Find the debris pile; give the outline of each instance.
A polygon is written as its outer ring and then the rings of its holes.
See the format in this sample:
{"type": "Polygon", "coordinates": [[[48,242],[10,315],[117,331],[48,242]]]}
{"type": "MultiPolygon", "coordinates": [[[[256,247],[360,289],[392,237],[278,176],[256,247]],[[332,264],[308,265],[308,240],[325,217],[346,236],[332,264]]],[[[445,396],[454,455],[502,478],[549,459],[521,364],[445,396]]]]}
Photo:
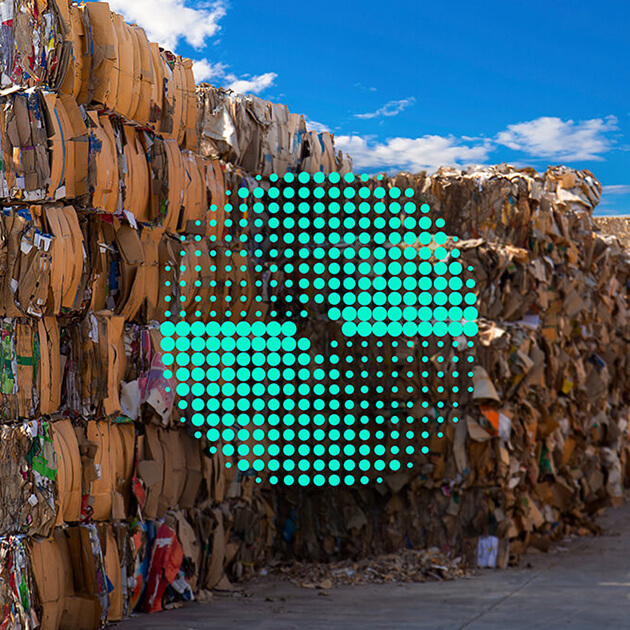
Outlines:
{"type": "Polygon", "coordinates": [[[354,562],[349,560],[322,564],[303,564],[295,561],[286,567],[279,567],[274,571],[301,588],[315,588],[326,590],[339,586],[348,585],[421,582],[430,581],[453,580],[465,575],[461,557],[450,558],[435,548],[424,550],[405,549],[393,554],[379,556],[354,562]]]}

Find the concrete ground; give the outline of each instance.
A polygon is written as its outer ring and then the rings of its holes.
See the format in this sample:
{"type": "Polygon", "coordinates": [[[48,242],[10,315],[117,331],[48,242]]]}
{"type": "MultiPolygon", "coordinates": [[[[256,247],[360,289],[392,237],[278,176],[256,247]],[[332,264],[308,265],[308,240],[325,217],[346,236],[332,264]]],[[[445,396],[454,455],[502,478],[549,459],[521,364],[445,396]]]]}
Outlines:
{"type": "Polygon", "coordinates": [[[288,582],[270,578],[261,578],[244,586],[241,595],[218,596],[209,604],[190,603],[181,609],[150,615],[139,615],[117,626],[118,630],[162,630],[175,628],[184,630],[229,629],[262,630],[368,629],[461,630],[552,630],[569,628],[573,630],[630,630],[630,504],[617,509],[610,509],[599,522],[605,529],[604,536],[583,538],[565,542],[548,553],[526,556],[523,568],[499,571],[485,570],[472,577],[450,582],[384,585],[349,586],[333,589],[324,597],[317,590],[301,589],[288,582]]]}

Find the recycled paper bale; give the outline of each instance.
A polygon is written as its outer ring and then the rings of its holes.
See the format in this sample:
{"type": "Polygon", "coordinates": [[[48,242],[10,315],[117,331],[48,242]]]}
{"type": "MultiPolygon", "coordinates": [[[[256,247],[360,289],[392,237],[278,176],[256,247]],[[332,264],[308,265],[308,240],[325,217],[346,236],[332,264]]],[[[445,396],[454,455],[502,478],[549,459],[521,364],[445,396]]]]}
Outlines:
{"type": "Polygon", "coordinates": [[[33,627],[35,623],[32,598],[34,594],[34,587],[28,554],[24,537],[10,537],[0,538],[0,609],[3,615],[3,623],[7,630],[15,630],[33,627]]]}
{"type": "Polygon", "coordinates": [[[14,86],[30,87],[44,85],[54,90],[59,88],[64,80],[70,59],[71,51],[65,36],[65,25],[56,3],[44,4],[33,10],[29,0],[3,0],[0,6],[0,14],[3,25],[2,62],[2,74],[1,85],[3,89],[14,86]]]}
{"type": "Polygon", "coordinates": [[[0,115],[0,135],[2,142],[3,157],[2,166],[2,197],[9,198],[19,193],[28,200],[40,200],[45,199],[51,174],[47,148],[48,138],[44,115],[44,108],[40,92],[34,89],[24,93],[12,94],[3,98],[4,103],[0,115]]]}
{"type": "Polygon", "coordinates": [[[0,444],[2,467],[0,489],[0,501],[2,505],[0,524],[0,536],[23,534],[46,536],[50,533],[54,524],[56,513],[55,507],[57,464],[49,423],[41,421],[31,421],[15,426],[0,426],[1,439],[0,444]]]}
{"type": "Polygon", "coordinates": [[[217,157],[241,167],[250,173],[268,176],[274,173],[282,176],[287,172],[305,171],[310,173],[321,172],[339,172],[343,174],[352,170],[352,161],[341,152],[335,150],[332,136],[328,133],[307,132],[303,116],[290,114],[285,106],[265,101],[253,95],[240,95],[202,83],[197,89],[199,149],[202,156],[217,157]]]}
{"type": "Polygon", "coordinates": [[[30,543],[30,558],[42,622],[42,628],[68,630],[75,628],[98,629],[107,619],[118,620],[121,616],[121,577],[116,545],[110,530],[104,528],[102,539],[96,525],[83,525],[67,528],[56,528],[52,537],[46,540],[30,543]]]}

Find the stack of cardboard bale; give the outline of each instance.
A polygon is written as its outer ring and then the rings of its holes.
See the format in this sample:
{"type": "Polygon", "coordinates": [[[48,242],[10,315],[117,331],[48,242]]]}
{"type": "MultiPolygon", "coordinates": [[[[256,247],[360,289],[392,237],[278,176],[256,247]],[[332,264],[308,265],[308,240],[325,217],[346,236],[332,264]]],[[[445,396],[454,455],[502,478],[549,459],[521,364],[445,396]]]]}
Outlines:
{"type": "MultiPolygon", "coordinates": [[[[452,409],[445,427],[440,418],[426,426],[428,453],[418,455],[414,469],[384,476],[384,483],[372,488],[299,491],[284,488],[273,493],[283,539],[278,545],[285,553],[318,561],[390,551],[406,546],[417,548],[431,546],[465,555],[472,564],[504,566],[511,556],[516,559],[530,543],[545,550],[552,539],[593,530],[591,515],[606,505],[619,505],[630,471],[627,437],[630,405],[630,254],[615,237],[599,235],[591,213],[601,197],[601,187],[591,173],[555,166],[543,174],[504,166],[469,170],[441,169],[431,176],[402,174],[379,181],[378,186],[414,190],[414,201],[430,204],[430,216],[443,218],[450,249],[473,275],[479,315],[471,393],[459,393],[460,409],[452,409]]],[[[433,407],[439,399],[436,382],[423,383],[417,372],[418,385],[428,385],[423,398],[433,407]]],[[[419,338],[409,339],[419,358],[419,338]]]]}
{"type": "Polygon", "coordinates": [[[95,627],[136,610],[154,611],[173,598],[190,599],[194,592],[216,587],[229,588],[223,567],[260,558],[271,543],[270,508],[252,494],[252,481],[238,478],[183,427],[172,427],[173,389],[161,360],[159,322],[165,317],[168,278],[181,270],[174,264],[182,247],[192,256],[201,248],[203,267],[189,267],[190,300],[207,302],[216,284],[209,270],[216,251],[210,247],[223,233],[226,165],[197,154],[197,102],[191,62],[149,43],[142,28],[128,25],[104,3],[1,1],[2,26],[0,139],[1,329],[0,407],[2,466],[0,473],[0,606],[4,628],[95,627]]]}

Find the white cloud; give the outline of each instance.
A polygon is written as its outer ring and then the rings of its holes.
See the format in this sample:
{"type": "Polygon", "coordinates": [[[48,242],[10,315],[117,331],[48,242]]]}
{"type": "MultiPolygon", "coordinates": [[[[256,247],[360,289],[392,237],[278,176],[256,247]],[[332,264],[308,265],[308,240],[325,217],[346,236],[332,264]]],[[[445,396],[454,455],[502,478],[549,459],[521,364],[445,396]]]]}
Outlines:
{"type": "Polygon", "coordinates": [[[630,185],[608,185],[603,187],[603,193],[610,195],[621,195],[630,194],[630,185]]]}
{"type": "Polygon", "coordinates": [[[307,128],[310,132],[312,130],[318,133],[326,132],[330,132],[330,128],[326,125],[322,123],[312,120],[305,115],[304,117],[307,128]]]}
{"type": "Polygon", "coordinates": [[[380,108],[375,111],[361,114],[355,114],[355,117],[361,119],[371,119],[379,117],[388,117],[395,116],[402,112],[407,107],[415,102],[415,98],[413,97],[403,99],[390,101],[380,108]]]}
{"type": "Polygon", "coordinates": [[[196,7],[186,6],[192,3],[183,0],[108,0],[111,9],[122,14],[126,21],[137,24],[144,28],[149,39],[156,42],[168,49],[175,50],[179,41],[183,38],[192,46],[198,49],[203,48],[207,39],[215,35],[219,29],[219,22],[226,12],[226,5],[220,0],[209,3],[201,3],[196,7]]]}
{"type": "Polygon", "coordinates": [[[227,88],[235,92],[244,94],[247,93],[257,94],[270,87],[274,84],[277,74],[272,72],[268,72],[261,75],[253,76],[249,78],[238,78],[234,75],[229,75],[225,77],[230,82],[227,86],[227,88]]]}
{"type": "MultiPolygon", "coordinates": [[[[227,5],[224,0],[212,0],[208,2],[198,2],[194,7],[192,0],[109,0],[110,8],[122,14],[127,22],[136,23],[144,28],[150,40],[157,42],[164,47],[176,52],[178,44],[183,40],[198,50],[205,47],[208,39],[214,36],[220,29],[219,22],[225,15],[227,5]]],[[[229,65],[219,62],[213,63],[206,59],[194,60],[193,71],[196,82],[208,81],[224,85],[236,92],[243,93],[259,93],[274,84],[277,74],[271,72],[251,77],[247,75],[240,77],[228,71],[229,65]]]]}
{"type": "Polygon", "coordinates": [[[197,83],[219,79],[225,76],[227,65],[219,62],[214,64],[205,59],[201,59],[193,62],[193,71],[196,83],[197,83]]]}
{"type": "MultiPolygon", "coordinates": [[[[413,171],[422,170],[433,170],[441,166],[461,167],[473,164],[487,163],[491,154],[502,146],[527,155],[528,159],[554,160],[566,162],[579,162],[589,160],[603,160],[602,154],[615,148],[614,141],[609,136],[609,132],[617,130],[617,120],[614,116],[580,121],[543,117],[527,122],[511,125],[491,138],[464,136],[450,136],[427,135],[420,137],[397,137],[381,142],[374,137],[353,133],[336,137],[336,146],[353,157],[355,167],[362,169],[374,169],[393,170],[399,168],[413,171]]],[[[604,186],[604,192],[610,194],[630,194],[630,185],[604,186]]],[[[516,165],[524,162],[522,157],[517,160],[516,165]]]]}
{"type": "Polygon", "coordinates": [[[507,129],[497,134],[495,139],[497,143],[516,151],[521,151],[535,158],[542,158],[566,161],[602,160],[601,154],[611,150],[614,143],[606,136],[606,132],[617,130],[617,120],[615,116],[604,117],[575,122],[571,120],[564,121],[556,117],[542,117],[531,121],[508,125],[507,129]]]}
{"type": "Polygon", "coordinates": [[[384,142],[375,141],[372,137],[353,136],[336,136],[335,145],[353,158],[353,166],[360,169],[385,169],[402,168],[409,171],[433,170],[441,166],[461,166],[484,162],[492,148],[490,140],[483,140],[475,144],[464,144],[458,139],[452,136],[427,135],[417,138],[406,138],[402,137],[392,138],[384,142]]]}
{"type": "Polygon", "coordinates": [[[377,91],[377,88],[372,86],[368,87],[362,85],[362,83],[358,82],[354,84],[354,87],[364,91],[368,91],[373,92],[377,91]]]}

